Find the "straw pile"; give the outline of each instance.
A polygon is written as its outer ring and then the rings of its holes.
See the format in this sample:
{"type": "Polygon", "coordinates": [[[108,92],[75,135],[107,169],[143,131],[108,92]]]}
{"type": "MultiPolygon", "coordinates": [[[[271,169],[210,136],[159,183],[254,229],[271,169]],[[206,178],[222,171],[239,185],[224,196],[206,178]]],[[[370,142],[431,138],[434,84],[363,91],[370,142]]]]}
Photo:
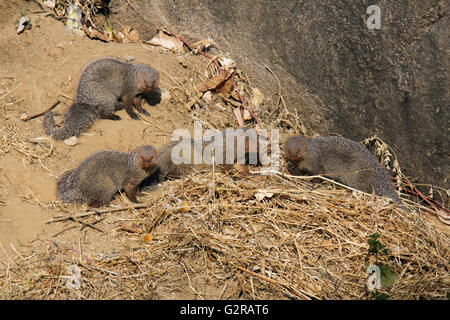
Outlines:
{"type": "MultiPolygon", "coordinates": [[[[64,299],[72,298],[91,299],[151,299],[174,298],[209,299],[364,299],[372,297],[366,288],[367,267],[375,258],[368,254],[368,241],[370,234],[378,233],[381,241],[390,251],[388,255],[377,257],[378,261],[397,274],[394,285],[386,292],[393,299],[446,299],[448,291],[449,236],[427,219],[427,214],[418,208],[405,212],[382,199],[350,192],[327,183],[319,188],[304,180],[281,174],[270,176],[255,175],[245,176],[206,172],[193,174],[180,180],[166,182],[145,197],[148,207],[85,215],[64,215],[60,217],[75,217],[73,221],[66,221],[62,232],[46,240],[40,239],[41,253],[35,248],[8,263],[8,269],[0,274],[1,298],[64,299]],[[89,245],[99,241],[110,243],[113,249],[107,254],[89,250],[89,245]],[[70,288],[70,266],[75,264],[79,269],[78,287],[70,288]],[[81,252],[80,242],[85,241],[87,229],[96,236],[85,243],[81,252]],[[57,240],[64,234],[70,234],[71,241],[62,244],[57,240]],[[88,224],[106,232],[94,231],[88,224]],[[261,190],[262,185],[271,187],[261,190]]],[[[58,205],[64,211],[65,205],[58,205]]]]}

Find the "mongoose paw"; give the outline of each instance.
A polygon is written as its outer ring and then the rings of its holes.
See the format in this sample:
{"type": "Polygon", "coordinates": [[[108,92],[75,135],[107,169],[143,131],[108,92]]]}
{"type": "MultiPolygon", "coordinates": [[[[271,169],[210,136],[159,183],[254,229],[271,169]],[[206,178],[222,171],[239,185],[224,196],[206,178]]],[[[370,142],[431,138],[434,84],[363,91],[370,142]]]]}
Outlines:
{"type": "Polygon", "coordinates": [[[112,115],[108,118],[111,120],[117,121],[122,119],[121,118],[121,117],[117,115],[112,115]]]}
{"type": "Polygon", "coordinates": [[[145,109],[141,109],[140,112],[146,116],[150,116],[150,115],[145,109]]]}
{"type": "Polygon", "coordinates": [[[136,196],[140,197],[145,195],[140,191],[136,191],[136,196]]]}
{"type": "Polygon", "coordinates": [[[97,208],[101,207],[100,203],[98,201],[94,200],[95,201],[92,201],[89,203],[88,204],[89,207],[93,208],[97,208]]]}
{"type": "Polygon", "coordinates": [[[134,113],[129,113],[131,119],[137,120],[141,119],[140,118],[137,114],[133,112],[134,113]]]}

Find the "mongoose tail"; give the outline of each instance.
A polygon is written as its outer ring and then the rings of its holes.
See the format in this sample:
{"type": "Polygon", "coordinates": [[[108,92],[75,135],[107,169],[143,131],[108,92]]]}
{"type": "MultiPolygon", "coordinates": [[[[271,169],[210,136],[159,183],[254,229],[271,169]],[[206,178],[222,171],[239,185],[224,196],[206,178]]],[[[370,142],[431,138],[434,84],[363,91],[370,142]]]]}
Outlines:
{"type": "Polygon", "coordinates": [[[49,112],[44,115],[44,128],[46,133],[52,137],[57,140],[63,140],[68,138],[72,136],[78,136],[92,125],[97,118],[99,118],[98,113],[98,109],[90,106],[86,104],[73,104],[69,109],[65,115],[63,125],[61,128],[56,128],[54,118],[55,112],[49,112]]]}

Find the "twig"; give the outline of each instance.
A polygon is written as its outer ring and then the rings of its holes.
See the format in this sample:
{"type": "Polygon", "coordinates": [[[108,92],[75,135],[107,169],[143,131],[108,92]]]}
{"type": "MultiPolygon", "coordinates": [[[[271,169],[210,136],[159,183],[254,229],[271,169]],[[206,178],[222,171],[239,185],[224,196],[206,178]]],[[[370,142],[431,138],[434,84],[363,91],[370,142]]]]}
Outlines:
{"type": "Polygon", "coordinates": [[[26,117],[26,118],[22,120],[25,121],[25,122],[36,118],[41,116],[55,108],[61,101],[58,99],[55,103],[50,106],[49,108],[42,112],[31,116],[26,117]]]}
{"type": "Polygon", "coordinates": [[[104,233],[104,231],[91,224],[77,219],[73,217],[71,217],[67,220],[73,220],[71,221],[77,222],[83,225],[83,227],[89,227],[100,232],[104,233]]]}
{"type": "Polygon", "coordinates": [[[427,197],[425,196],[414,186],[412,184],[405,176],[403,179],[403,182],[406,182],[411,190],[405,190],[412,194],[416,194],[417,195],[427,203],[435,208],[443,210],[446,214],[448,216],[450,216],[450,211],[441,204],[435,200],[431,199],[431,200],[427,197]]]}
{"type": "Polygon", "coordinates": [[[294,288],[289,284],[274,280],[261,275],[248,270],[238,266],[235,266],[235,268],[258,278],[265,281],[270,283],[279,285],[283,287],[300,298],[304,300],[311,300],[311,298],[310,298],[304,294],[303,294],[294,288]]]}
{"type": "MultiPolygon", "coordinates": [[[[91,225],[95,225],[102,221],[106,219],[106,217],[102,218],[93,222],[91,225]]],[[[81,231],[86,227],[89,225],[85,225],[79,230],[81,231]]]]}
{"type": "Polygon", "coordinates": [[[49,11],[45,10],[45,8],[36,0],[32,0],[42,11],[47,12],[49,11]]]}
{"type": "Polygon", "coordinates": [[[60,222],[70,220],[73,218],[77,219],[78,218],[82,218],[93,215],[98,215],[106,213],[113,212],[121,211],[130,209],[130,207],[135,208],[133,209],[145,208],[151,205],[152,204],[136,204],[128,206],[116,208],[102,209],[96,209],[92,208],[87,211],[87,212],[77,215],[69,217],[58,218],[53,220],[50,220],[44,223],[48,224],[56,222],[60,222]]]}

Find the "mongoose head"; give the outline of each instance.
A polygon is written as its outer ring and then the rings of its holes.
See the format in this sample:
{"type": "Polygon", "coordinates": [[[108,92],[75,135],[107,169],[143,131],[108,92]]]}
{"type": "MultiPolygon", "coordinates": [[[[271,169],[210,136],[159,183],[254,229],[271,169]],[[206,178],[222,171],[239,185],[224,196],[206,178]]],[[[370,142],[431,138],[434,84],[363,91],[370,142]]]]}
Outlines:
{"type": "Polygon", "coordinates": [[[228,131],[228,129],[222,132],[223,138],[224,147],[226,147],[223,152],[233,152],[234,156],[234,163],[243,161],[247,164],[260,164],[265,163],[260,156],[261,155],[260,150],[264,147],[259,145],[261,141],[265,140],[266,144],[262,143],[267,148],[267,137],[259,134],[253,129],[245,129],[241,131],[234,130],[228,131]],[[243,147],[243,150],[237,148],[240,148],[243,147]],[[231,148],[233,145],[234,149],[231,148]]]}
{"type": "Polygon", "coordinates": [[[138,78],[138,83],[139,89],[143,92],[150,92],[154,90],[155,89],[159,88],[159,75],[157,70],[149,67],[139,73],[138,78]]]}
{"type": "Polygon", "coordinates": [[[156,149],[151,146],[142,146],[138,148],[137,148],[135,152],[136,152],[136,159],[138,164],[143,170],[148,171],[153,171],[156,169],[157,165],[158,157],[158,153],[156,149]]]}
{"type": "Polygon", "coordinates": [[[285,152],[285,159],[294,164],[297,164],[304,160],[307,152],[307,144],[304,138],[302,137],[292,137],[287,140],[287,141],[284,148],[285,152]]]}

